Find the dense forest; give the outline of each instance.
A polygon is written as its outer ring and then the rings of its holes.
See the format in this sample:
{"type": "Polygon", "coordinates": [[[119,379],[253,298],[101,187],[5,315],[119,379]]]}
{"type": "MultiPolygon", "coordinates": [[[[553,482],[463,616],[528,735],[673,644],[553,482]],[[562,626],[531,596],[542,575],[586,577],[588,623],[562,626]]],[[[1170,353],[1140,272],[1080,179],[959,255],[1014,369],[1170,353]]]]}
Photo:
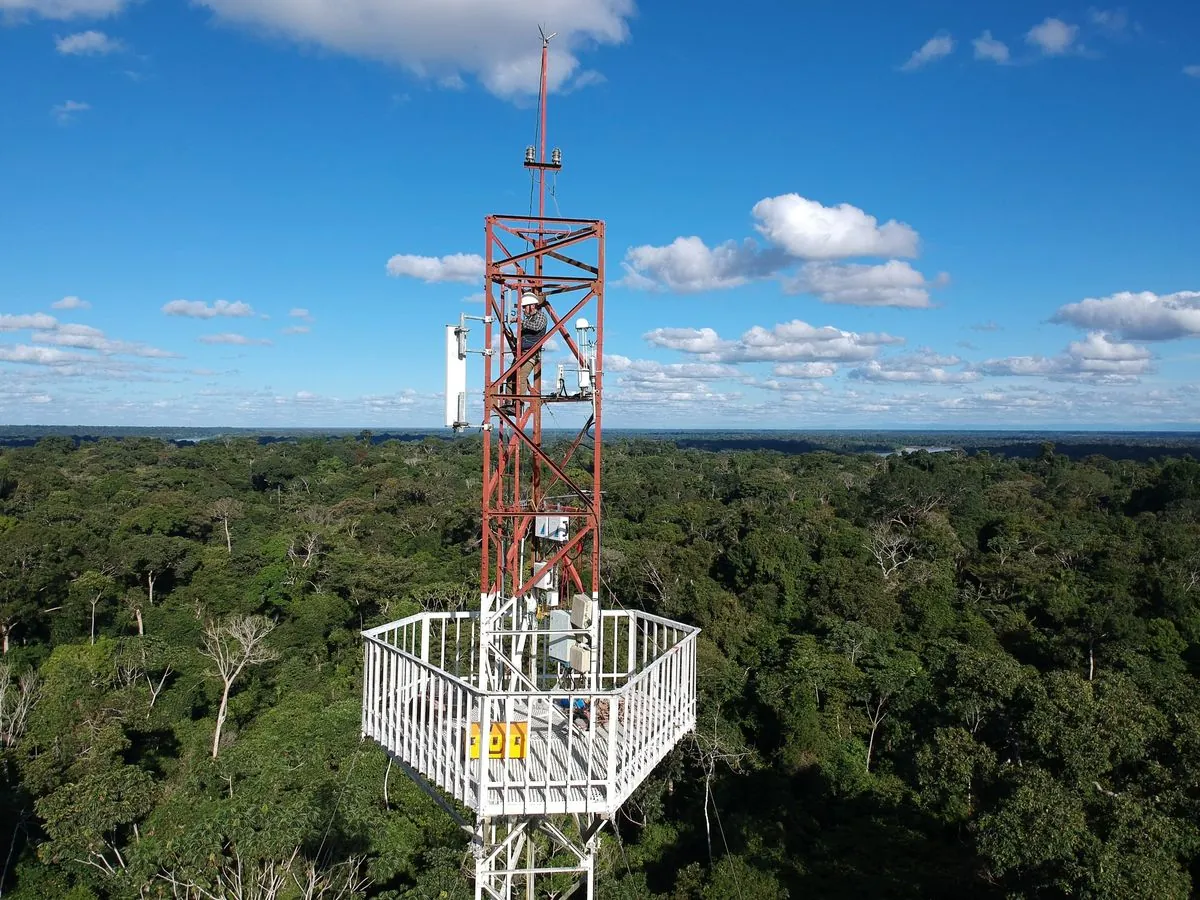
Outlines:
{"type": "MultiPolygon", "coordinates": [[[[839,455],[681,449],[665,441],[621,440],[606,448],[603,565],[612,599],[701,626],[699,726],[646,781],[603,836],[602,898],[957,897],[1188,898],[1200,883],[1200,467],[1192,458],[1144,462],[1065,458],[1047,443],[1032,460],[987,454],[839,455]]],[[[83,444],[56,436],[0,455],[0,893],[17,898],[301,897],[470,898],[468,848],[449,817],[360,736],[361,629],[428,608],[469,608],[478,578],[479,443],[472,441],[375,442],[367,435],[264,444],[245,437],[181,447],[145,437],[83,444]]]]}

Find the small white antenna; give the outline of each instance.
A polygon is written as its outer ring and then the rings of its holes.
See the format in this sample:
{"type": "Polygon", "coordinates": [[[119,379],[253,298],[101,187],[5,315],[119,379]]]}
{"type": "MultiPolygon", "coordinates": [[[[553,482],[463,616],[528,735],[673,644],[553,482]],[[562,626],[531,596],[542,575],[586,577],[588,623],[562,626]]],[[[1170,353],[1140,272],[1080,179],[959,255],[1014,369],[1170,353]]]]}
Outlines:
{"type": "Polygon", "coordinates": [[[539,24],[538,29],[543,41],[543,45],[547,45],[557,35],[557,31],[547,35],[543,27],[539,24]]]}

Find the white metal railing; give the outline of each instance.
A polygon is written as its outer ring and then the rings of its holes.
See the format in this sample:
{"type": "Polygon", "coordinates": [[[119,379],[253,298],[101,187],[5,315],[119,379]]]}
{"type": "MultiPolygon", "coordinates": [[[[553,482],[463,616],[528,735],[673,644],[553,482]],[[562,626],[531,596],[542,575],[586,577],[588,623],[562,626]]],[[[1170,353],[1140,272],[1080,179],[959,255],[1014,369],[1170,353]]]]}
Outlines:
{"type": "Polygon", "coordinates": [[[600,620],[598,691],[564,678],[548,657],[548,641],[533,641],[515,690],[480,690],[478,613],[424,613],[365,631],[362,732],[453,798],[483,815],[535,815],[576,812],[613,813],[684,734],[696,727],[696,628],[641,612],[604,611],[600,620]],[[490,747],[493,725],[500,727],[502,752],[492,758],[490,747]],[[476,757],[471,752],[472,725],[478,737],[476,757]]]}

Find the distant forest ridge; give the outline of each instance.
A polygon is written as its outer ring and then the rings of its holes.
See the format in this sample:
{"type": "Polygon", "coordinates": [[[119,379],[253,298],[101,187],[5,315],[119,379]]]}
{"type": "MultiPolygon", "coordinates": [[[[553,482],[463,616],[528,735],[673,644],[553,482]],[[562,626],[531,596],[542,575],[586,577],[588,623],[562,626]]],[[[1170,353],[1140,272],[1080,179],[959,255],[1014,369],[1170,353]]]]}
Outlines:
{"type": "MultiPolygon", "coordinates": [[[[666,441],[682,449],[775,451],[790,455],[819,451],[855,454],[953,450],[973,455],[981,451],[1013,457],[1031,458],[1040,455],[1043,443],[1054,443],[1056,452],[1078,460],[1095,454],[1114,459],[1144,459],[1200,455],[1200,432],[1190,431],[883,430],[853,429],[796,430],[638,429],[606,428],[604,434],[609,441],[666,441]]],[[[411,429],[267,428],[74,426],[0,426],[0,447],[32,446],[45,437],[67,437],[77,444],[108,438],[151,438],[183,445],[210,440],[252,438],[261,443],[342,437],[364,438],[376,444],[386,441],[467,440],[478,439],[473,433],[457,436],[442,428],[411,429]]],[[[551,438],[558,432],[546,428],[545,434],[551,438]]]]}

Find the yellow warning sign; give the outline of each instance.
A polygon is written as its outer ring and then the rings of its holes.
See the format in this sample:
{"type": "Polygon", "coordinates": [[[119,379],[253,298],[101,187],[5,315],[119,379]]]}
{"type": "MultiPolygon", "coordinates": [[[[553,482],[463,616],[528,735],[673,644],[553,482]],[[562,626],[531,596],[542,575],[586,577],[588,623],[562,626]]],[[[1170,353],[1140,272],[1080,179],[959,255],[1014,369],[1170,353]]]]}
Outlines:
{"type": "MultiPolygon", "coordinates": [[[[527,749],[527,724],[523,722],[514,723],[493,723],[490,730],[489,755],[491,759],[507,758],[522,759],[526,757],[527,749]]],[[[479,723],[473,722],[470,727],[469,748],[469,757],[477,760],[480,755],[479,741],[480,731],[479,723]]]]}

